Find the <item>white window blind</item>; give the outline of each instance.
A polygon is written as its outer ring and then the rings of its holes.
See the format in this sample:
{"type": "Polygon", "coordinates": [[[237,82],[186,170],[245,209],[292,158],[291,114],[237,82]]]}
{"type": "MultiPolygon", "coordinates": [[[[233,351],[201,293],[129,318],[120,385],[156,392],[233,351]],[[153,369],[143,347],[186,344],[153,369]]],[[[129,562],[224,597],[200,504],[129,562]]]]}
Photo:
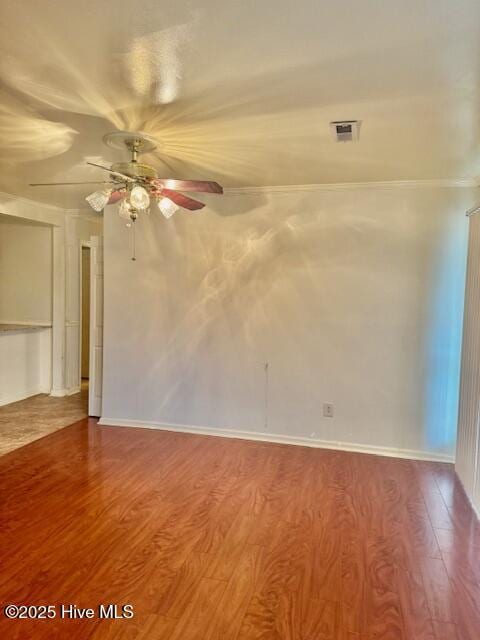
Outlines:
{"type": "Polygon", "coordinates": [[[459,413],[456,462],[456,470],[469,496],[476,508],[480,511],[480,483],[479,452],[480,438],[480,322],[480,214],[478,209],[469,216],[469,236],[464,316],[459,413]]]}

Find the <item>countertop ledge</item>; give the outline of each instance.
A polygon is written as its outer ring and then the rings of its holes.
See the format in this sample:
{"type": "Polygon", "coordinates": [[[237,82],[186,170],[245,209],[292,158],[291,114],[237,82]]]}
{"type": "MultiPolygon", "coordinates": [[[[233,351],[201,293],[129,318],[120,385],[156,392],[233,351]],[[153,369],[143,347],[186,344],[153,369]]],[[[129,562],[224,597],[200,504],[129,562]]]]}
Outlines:
{"type": "Polygon", "coordinates": [[[22,324],[16,324],[0,323],[0,333],[9,332],[33,331],[47,328],[51,328],[51,325],[22,324]]]}

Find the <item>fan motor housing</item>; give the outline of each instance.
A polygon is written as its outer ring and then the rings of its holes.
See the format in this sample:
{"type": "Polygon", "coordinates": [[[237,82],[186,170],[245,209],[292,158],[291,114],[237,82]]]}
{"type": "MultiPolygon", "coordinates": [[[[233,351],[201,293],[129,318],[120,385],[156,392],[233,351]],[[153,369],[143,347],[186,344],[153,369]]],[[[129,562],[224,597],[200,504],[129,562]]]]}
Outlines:
{"type": "Polygon", "coordinates": [[[120,162],[118,163],[114,163],[111,168],[113,172],[114,171],[125,174],[131,177],[152,178],[157,178],[157,173],[154,167],[146,164],[135,162],[120,162]]]}

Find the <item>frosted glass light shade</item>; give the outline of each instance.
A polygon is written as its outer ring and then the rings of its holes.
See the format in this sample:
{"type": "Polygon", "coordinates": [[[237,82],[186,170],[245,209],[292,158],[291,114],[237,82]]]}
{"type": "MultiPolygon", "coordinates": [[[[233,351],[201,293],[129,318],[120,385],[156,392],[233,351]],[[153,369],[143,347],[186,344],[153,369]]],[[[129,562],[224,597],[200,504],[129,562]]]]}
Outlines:
{"type": "Polygon", "coordinates": [[[112,193],[111,188],[110,190],[98,191],[94,192],[86,197],[85,199],[94,210],[101,213],[108,202],[112,193]]]}
{"type": "Polygon", "coordinates": [[[130,215],[131,207],[125,197],[120,203],[118,209],[119,216],[127,220],[130,220],[130,215]]]}
{"type": "Polygon", "coordinates": [[[147,209],[150,203],[150,198],[148,193],[143,187],[139,186],[135,186],[130,193],[130,203],[132,207],[142,210],[147,209]]]}
{"type": "Polygon", "coordinates": [[[158,206],[161,212],[167,219],[173,216],[180,208],[172,201],[168,198],[165,197],[158,201],[158,206]]]}

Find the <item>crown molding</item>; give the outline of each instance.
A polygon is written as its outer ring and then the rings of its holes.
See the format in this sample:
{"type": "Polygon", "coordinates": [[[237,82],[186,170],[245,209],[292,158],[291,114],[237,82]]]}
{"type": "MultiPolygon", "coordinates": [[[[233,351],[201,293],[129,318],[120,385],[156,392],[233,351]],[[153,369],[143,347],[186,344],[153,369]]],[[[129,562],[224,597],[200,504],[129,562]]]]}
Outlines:
{"type": "Polygon", "coordinates": [[[233,196],[263,194],[283,194],[299,192],[349,191],[354,190],[383,189],[411,189],[434,188],[475,188],[480,186],[480,178],[454,178],[449,179],[408,180],[396,181],[361,182],[347,183],[331,183],[296,185],[264,186],[228,187],[224,189],[224,194],[233,196]]]}
{"type": "MultiPolygon", "coordinates": [[[[421,180],[379,181],[363,182],[322,183],[286,185],[228,187],[224,188],[224,195],[233,196],[265,194],[285,194],[299,192],[348,191],[355,190],[384,189],[410,189],[433,188],[480,188],[480,175],[476,178],[425,179],[421,180]]],[[[31,207],[36,207],[59,214],[97,220],[96,216],[92,215],[89,210],[82,208],[67,208],[35,200],[28,197],[0,191],[0,199],[11,199],[31,207]]]]}
{"type": "Polygon", "coordinates": [[[76,211],[76,209],[69,209],[60,207],[52,204],[34,200],[30,198],[23,196],[6,192],[0,191],[0,198],[12,199],[16,201],[32,206],[39,207],[46,210],[53,211],[57,213],[65,213],[71,211],[76,211]]]}
{"type": "Polygon", "coordinates": [[[66,216],[70,218],[80,218],[84,220],[97,221],[104,219],[102,213],[94,213],[89,209],[85,209],[79,208],[77,209],[69,209],[63,210],[66,216]]]}
{"type": "Polygon", "coordinates": [[[6,192],[0,191],[0,207],[3,200],[11,201],[17,204],[23,204],[34,209],[39,209],[47,213],[53,213],[62,217],[66,216],[91,220],[98,220],[98,216],[92,214],[89,210],[81,208],[66,208],[55,205],[34,200],[30,198],[6,192]]]}

